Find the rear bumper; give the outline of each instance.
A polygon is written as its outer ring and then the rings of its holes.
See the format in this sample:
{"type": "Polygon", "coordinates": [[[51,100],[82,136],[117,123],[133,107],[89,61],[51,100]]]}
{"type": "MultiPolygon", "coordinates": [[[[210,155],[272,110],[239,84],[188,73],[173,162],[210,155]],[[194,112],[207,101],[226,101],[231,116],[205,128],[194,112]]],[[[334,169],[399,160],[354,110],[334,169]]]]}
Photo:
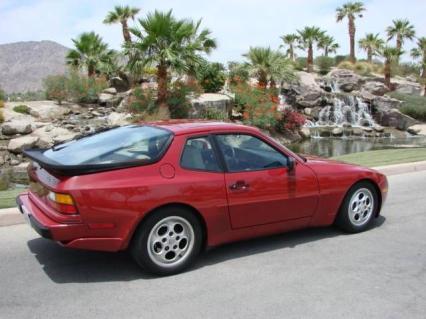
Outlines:
{"type": "Polygon", "coordinates": [[[123,245],[123,240],[120,238],[110,238],[98,237],[85,223],[71,224],[60,223],[51,219],[32,201],[27,193],[23,193],[17,197],[16,201],[21,214],[23,214],[28,223],[41,237],[53,240],[58,242],[65,247],[90,250],[113,251],[118,251],[122,249],[123,245]]]}

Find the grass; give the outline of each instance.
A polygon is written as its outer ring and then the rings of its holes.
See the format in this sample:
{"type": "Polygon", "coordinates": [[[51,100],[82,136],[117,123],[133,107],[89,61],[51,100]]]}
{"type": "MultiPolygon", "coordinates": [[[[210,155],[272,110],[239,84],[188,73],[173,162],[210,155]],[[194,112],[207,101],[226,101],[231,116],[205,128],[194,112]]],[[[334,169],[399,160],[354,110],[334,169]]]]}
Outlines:
{"type": "Polygon", "coordinates": [[[410,148],[408,149],[395,149],[379,150],[348,154],[340,156],[334,157],[332,158],[334,159],[352,163],[364,166],[371,167],[390,165],[394,164],[405,163],[420,161],[426,161],[426,148],[410,148]]]}
{"type": "Polygon", "coordinates": [[[405,114],[410,116],[420,121],[426,121],[426,97],[422,96],[410,95],[393,92],[388,94],[390,96],[399,100],[403,101],[400,111],[405,114]]]}
{"type": "Polygon", "coordinates": [[[15,200],[17,195],[23,192],[25,190],[22,188],[17,188],[10,190],[0,191],[0,209],[3,208],[7,208],[14,207],[16,206],[16,202],[15,200]]]}
{"type": "Polygon", "coordinates": [[[26,114],[30,114],[30,109],[27,105],[21,104],[22,105],[18,105],[13,108],[13,112],[14,111],[18,113],[26,114]]]}

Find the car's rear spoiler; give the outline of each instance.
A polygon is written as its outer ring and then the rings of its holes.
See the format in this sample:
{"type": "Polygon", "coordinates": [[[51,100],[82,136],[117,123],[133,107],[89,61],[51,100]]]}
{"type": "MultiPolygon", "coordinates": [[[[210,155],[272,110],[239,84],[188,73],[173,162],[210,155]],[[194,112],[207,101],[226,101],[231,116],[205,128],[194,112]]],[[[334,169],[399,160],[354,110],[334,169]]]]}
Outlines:
{"type": "Polygon", "coordinates": [[[111,170],[120,169],[131,167],[151,164],[156,162],[160,159],[148,160],[144,159],[144,160],[131,161],[122,163],[114,163],[92,164],[64,165],[53,160],[47,157],[42,154],[48,149],[27,149],[23,151],[24,155],[40,165],[43,168],[52,173],[56,175],[65,176],[71,176],[88,174],[105,171],[111,170]]]}

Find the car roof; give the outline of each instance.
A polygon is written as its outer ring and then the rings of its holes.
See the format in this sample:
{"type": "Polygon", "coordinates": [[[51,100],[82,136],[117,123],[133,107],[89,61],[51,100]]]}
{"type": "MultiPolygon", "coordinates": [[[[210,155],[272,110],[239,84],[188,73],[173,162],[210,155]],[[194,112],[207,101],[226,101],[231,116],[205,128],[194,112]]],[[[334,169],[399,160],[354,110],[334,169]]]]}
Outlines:
{"type": "Polygon", "coordinates": [[[206,133],[230,131],[247,132],[259,132],[258,128],[248,126],[229,122],[225,122],[204,120],[167,120],[165,121],[147,122],[142,124],[145,124],[155,126],[170,130],[176,135],[182,135],[198,133],[206,133]]]}

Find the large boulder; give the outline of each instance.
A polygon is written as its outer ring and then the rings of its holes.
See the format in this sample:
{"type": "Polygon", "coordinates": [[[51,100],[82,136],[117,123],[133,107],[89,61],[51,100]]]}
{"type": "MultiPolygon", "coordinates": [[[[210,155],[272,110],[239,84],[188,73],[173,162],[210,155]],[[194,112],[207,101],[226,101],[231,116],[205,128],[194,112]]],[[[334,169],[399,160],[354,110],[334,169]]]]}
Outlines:
{"type": "Polygon", "coordinates": [[[31,134],[37,138],[36,145],[41,148],[50,148],[53,144],[62,142],[70,140],[74,138],[78,133],[69,130],[65,128],[59,127],[54,127],[50,125],[49,126],[43,127],[36,130],[31,134]]]}
{"type": "Polygon", "coordinates": [[[408,81],[401,81],[396,83],[395,84],[395,92],[412,95],[421,95],[422,91],[422,87],[419,83],[408,81]]]}
{"type": "Polygon", "coordinates": [[[412,126],[411,126],[407,128],[407,132],[414,135],[426,135],[426,124],[417,124],[412,126]]]}
{"type": "Polygon", "coordinates": [[[59,105],[52,101],[34,101],[32,102],[26,102],[30,109],[30,114],[35,117],[40,121],[49,121],[57,119],[70,112],[68,106],[63,105],[59,105]]]}
{"type": "Polygon", "coordinates": [[[306,89],[299,95],[295,96],[295,101],[298,106],[311,108],[317,106],[321,106],[323,105],[324,97],[323,99],[324,92],[318,90],[306,89]]]}
{"type": "Polygon", "coordinates": [[[18,154],[16,153],[21,153],[23,149],[28,148],[34,147],[38,141],[40,139],[36,136],[32,136],[28,135],[26,136],[15,138],[10,140],[8,146],[8,150],[13,153],[18,154]]]}
{"type": "Polygon", "coordinates": [[[388,111],[392,109],[399,109],[401,105],[402,101],[386,96],[379,96],[372,99],[371,104],[376,111],[380,112],[384,112],[388,111]]]}
{"type": "Polygon", "coordinates": [[[98,95],[98,103],[103,106],[110,107],[114,107],[120,104],[124,97],[124,93],[118,93],[116,88],[108,88],[104,90],[98,95]]]}
{"type": "Polygon", "coordinates": [[[397,109],[392,109],[388,110],[382,110],[377,112],[374,117],[375,117],[376,122],[383,126],[393,127],[400,130],[406,130],[410,127],[418,123],[418,121],[411,117],[402,113],[397,109]]]}
{"type": "Polygon", "coordinates": [[[23,120],[12,120],[14,121],[7,122],[2,125],[1,130],[2,134],[9,136],[17,134],[23,134],[23,135],[31,133],[33,129],[32,126],[31,122],[23,120]]]}
{"type": "Polygon", "coordinates": [[[365,91],[373,95],[382,96],[386,93],[389,92],[389,89],[384,83],[376,81],[369,81],[362,85],[361,92],[364,91],[365,91]]]}
{"type": "Polygon", "coordinates": [[[130,122],[132,115],[127,113],[123,113],[113,112],[109,114],[107,118],[108,125],[113,126],[120,126],[130,124],[130,122]]]}
{"type": "Polygon", "coordinates": [[[345,92],[351,92],[355,90],[360,90],[361,86],[364,82],[362,78],[351,70],[341,69],[335,69],[331,71],[330,71],[328,75],[332,82],[334,82],[337,87],[341,90],[345,92]]]}
{"type": "Polygon", "coordinates": [[[130,85],[128,80],[120,77],[114,77],[109,80],[109,82],[110,86],[116,89],[117,92],[122,92],[126,91],[130,89],[130,85]]]}
{"type": "Polygon", "coordinates": [[[192,108],[190,111],[189,117],[194,118],[198,118],[202,117],[207,112],[214,112],[218,114],[221,114],[224,118],[228,118],[230,116],[232,109],[232,99],[228,96],[224,94],[212,93],[204,93],[197,97],[191,99],[190,103],[191,103],[192,108]]]}

